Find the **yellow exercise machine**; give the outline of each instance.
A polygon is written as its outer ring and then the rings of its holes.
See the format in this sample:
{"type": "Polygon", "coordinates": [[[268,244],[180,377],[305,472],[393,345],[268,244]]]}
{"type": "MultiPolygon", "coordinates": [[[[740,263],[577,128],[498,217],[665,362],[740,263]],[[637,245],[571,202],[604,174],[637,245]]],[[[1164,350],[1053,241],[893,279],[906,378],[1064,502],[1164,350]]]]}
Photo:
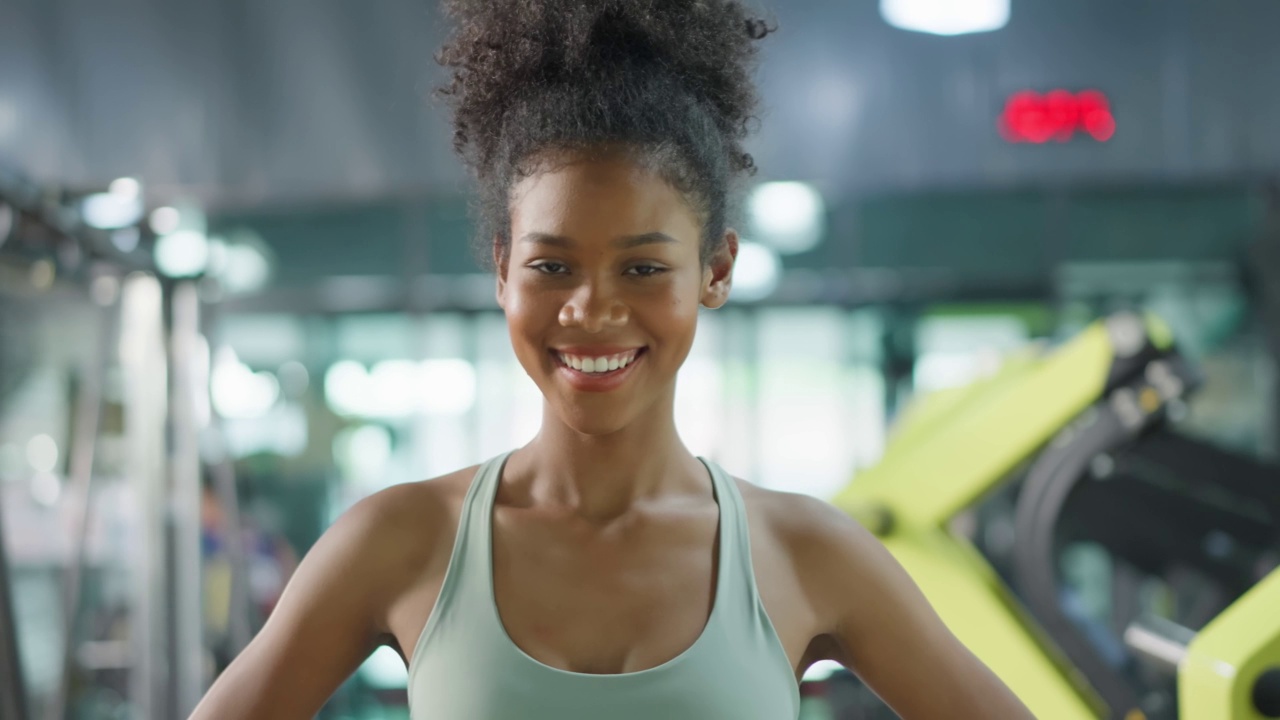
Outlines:
{"type": "Polygon", "coordinates": [[[1198,379],[1176,351],[1170,330],[1156,317],[1123,313],[1092,324],[1067,344],[1051,351],[1037,349],[1010,360],[998,375],[962,389],[922,396],[902,415],[882,461],[856,478],[833,502],[875,532],[919,585],[952,631],[1015,691],[1041,720],[1135,720],[1161,716],[1193,720],[1257,720],[1280,717],[1280,570],[1222,570],[1234,545],[1280,549],[1280,477],[1275,470],[1177,438],[1154,438],[1198,379]],[[1156,573],[1174,561],[1189,563],[1220,579],[1227,594],[1219,611],[1195,632],[1164,617],[1135,618],[1123,634],[1124,664],[1108,661],[1063,605],[1055,564],[1061,535],[1096,537],[1108,550],[1156,573]],[[1017,485],[1012,579],[1007,582],[953,523],[990,494],[1017,485]],[[1139,664],[1146,673],[1163,665],[1176,675],[1176,703],[1154,704],[1133,682],[1139,664]],[[1200,462],[1210,475],[1171,489],[1169,478],[1200,462]],[[1210,529],[1207,558],[1196,513],[1240,536],[1210,529]],[[1097,522],[1058,523],[1072,506],[1097,522]]]}

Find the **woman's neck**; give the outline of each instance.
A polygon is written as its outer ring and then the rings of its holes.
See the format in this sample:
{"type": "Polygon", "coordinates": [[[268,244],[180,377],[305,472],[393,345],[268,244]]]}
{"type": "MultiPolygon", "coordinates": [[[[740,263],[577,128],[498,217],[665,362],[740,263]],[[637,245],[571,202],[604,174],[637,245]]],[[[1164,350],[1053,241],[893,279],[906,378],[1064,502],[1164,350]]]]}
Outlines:
{"type": "Polygon", "coordinates": [[[547,407],[538,436],[512,454],[504,471],[504,482],[530,503],[561,506],[586,519],[606,521],[621,516],[640,502],[663,496],[711,492],[705,468],[681,441],[675,427],[671,404],[658,403],[622,429],[606,435],[585,435],[566,425],[547,407]]]}

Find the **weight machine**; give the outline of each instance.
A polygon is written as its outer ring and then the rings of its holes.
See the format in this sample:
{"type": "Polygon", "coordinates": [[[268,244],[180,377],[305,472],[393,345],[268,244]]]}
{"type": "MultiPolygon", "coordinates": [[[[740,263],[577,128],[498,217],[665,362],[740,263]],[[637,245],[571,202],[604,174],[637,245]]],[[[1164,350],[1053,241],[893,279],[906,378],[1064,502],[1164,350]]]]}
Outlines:
{"type": "Polygon", "coordinates": [[[951,630],[1002,678],[1041,720],[1172,718],[1252,720],[1280,716],[1280,575],[1265,559],[1280,551],[1280,470],[1172,433],[1168,423],[1200,380],[1177,352],[1170,331],[1158,318],[1125,313],[1096,323],[1056,350],[1030,352],[1009,362],[999,375],[965,388],[924,397],[906,411],[881,463],[860,475],[834,502],[877,534],[926,594],[951,630]],[[1059,576],[1057,551],[1069,540],[1089,539],[1138,568],[1157,575],[1177,566],[1195,570],[1219,595],[1195,607],[1200,616],[1126,618],[1122,642],[1110,644],[1073,609],[1059,576]],[[1003,576],[960,528],[959,519],[996,492],[1014,493],[1013,555],[1003,576]],[[1195,632],[1175,620],[1201,625],[1195,632]]]}

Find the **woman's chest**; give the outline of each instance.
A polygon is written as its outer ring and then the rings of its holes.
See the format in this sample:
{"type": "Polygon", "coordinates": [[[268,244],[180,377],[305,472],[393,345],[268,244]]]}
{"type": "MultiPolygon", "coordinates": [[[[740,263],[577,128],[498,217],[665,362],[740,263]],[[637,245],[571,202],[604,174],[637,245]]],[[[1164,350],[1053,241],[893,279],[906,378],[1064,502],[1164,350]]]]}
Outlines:
{"type": "MultiPolygon", "coordinates": [[[[635,672],[663,665],[694,645],[710,621],[718,592],[735,590],[721,587],[720,564],[748,548],[738,543],[722,552],[717,516],[714,512],[689,514],[592,532],[497,512],[494,516],[491,546],[492,600],[503,630],[520,651],[544,665],[573,672],[605,674],[635,672]]],[[[805,656],[820,629],[785,550],[766,527],[750,527],[749,554],[756,590],[797,678],[811,658],[805,656]]],[[[443,563],[399,603],[389,625],[407,658],[436,603],[444,573],[443,563]]]]}
{"type": "Polygon", "coordinates": [[[523,652],[547,666],[583,673],[633,673],[663,664],[692,646],[707,625],[715,600],[720,560],[716,516],[702,513],[686,513],[676,517],[650,517],[599,528],[501,514],[495,515],[492,550],[493,599],[504,631],[523,652]]]}

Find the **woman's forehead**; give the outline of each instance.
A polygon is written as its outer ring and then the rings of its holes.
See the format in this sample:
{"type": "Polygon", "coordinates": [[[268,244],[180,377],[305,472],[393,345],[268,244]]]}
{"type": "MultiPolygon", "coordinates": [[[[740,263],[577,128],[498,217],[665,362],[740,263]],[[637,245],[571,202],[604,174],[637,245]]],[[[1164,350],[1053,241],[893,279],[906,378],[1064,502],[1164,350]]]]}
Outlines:
{"type": "Polygon", "coordinates": [[[696,238],[699,230],[696,217],[678,191],[653,171],[624,157],[615,157],[561,163],[523,179],[513,188],[511,212],[513,235],[534,232],[573,238],[577,235],[614,237],[659,232],[678,238],[696,238]]]}

